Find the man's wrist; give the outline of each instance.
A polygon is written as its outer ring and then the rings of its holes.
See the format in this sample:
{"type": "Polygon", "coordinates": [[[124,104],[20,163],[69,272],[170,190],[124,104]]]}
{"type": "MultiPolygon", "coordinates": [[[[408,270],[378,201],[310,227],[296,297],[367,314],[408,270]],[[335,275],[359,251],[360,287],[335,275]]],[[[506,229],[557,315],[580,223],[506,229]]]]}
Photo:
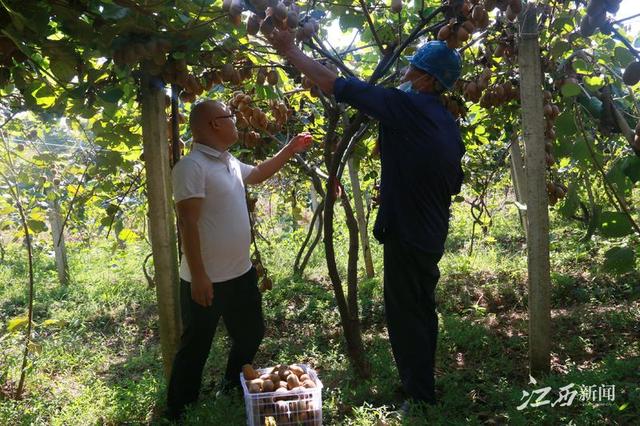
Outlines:
{"type": "Polygon", "coordinates": [[[289,142],[284,148],[287,155],[289,159],[293,157],[295,154],[295,152],[292,145],[292,142],[289,142]]]}
{"type": "Polygon", "coordinates": [[[209,279],[205,271],[201,271],[203,272],[196,273],[192,273],[192,276],[194,280],[202,281],[203,280],[208,281],[209,279]]]}

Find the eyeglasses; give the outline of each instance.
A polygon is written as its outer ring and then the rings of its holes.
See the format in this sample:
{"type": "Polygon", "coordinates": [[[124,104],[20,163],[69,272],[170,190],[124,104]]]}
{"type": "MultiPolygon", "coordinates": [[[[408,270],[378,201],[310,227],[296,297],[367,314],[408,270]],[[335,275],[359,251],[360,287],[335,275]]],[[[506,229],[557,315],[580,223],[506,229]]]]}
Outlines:
{"type": "Polygon", "coordinates": [[[214,120],[218,119],[229,118],[235,123],[237,119],[236,115],[234,114],[228,114],[230,115],[226,115],[215,117],[214,120]]]}

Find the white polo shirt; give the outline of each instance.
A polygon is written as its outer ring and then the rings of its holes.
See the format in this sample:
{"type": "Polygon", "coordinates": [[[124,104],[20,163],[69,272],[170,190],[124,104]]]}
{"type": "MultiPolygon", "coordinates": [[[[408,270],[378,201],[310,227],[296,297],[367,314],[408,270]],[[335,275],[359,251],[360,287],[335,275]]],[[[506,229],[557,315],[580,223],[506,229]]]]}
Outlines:
{"type": "MultiPolygon", "coordinates": [[[[191,153],[181,159],[172,170],[174,199],[176,203],[189,198],[204,198],[198,225],[202,258],[207,275],[212,282],[221,282],[235,278],[247,272],[252,266],[250,259],[251,231],[245,196],[244,179],[253,171],[254,167],[243,163],[226,151],[222,152],[205,145],[194,143],[191,153]]],[[[180,268],[180,278],[191,282],[191,275],[187,261],[183,253],[180,268]]]]}

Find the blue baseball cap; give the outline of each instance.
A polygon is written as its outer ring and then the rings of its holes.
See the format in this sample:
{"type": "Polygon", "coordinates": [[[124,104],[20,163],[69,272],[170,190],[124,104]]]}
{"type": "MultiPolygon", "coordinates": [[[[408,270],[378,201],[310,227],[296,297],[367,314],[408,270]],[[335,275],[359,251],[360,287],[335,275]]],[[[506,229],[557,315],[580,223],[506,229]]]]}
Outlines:
{"type": "Polygon", "coordinates": [[[406,58],[411,65],[433,76],[447,89],[451,89],[460,76],[462,63],[461,57],[457,50],[449,48],[445,41],[431,41],[424,44],[418,49],[414,55],[406,58]]]}

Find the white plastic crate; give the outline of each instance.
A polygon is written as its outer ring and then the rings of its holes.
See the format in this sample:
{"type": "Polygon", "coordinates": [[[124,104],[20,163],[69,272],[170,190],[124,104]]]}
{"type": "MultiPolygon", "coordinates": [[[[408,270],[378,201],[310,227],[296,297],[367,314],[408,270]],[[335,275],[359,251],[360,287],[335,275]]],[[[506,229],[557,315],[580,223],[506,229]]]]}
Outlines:
{"type": "MultiPolygon", "coordinates": [[[[305,425],[312,426],[322,425],[322,390],[323,386],[315,371],[306,364],[298,364],[316,384],[316,388],[295,389],[280,393],[272,392],[250,393],[242,373],[240,375],[243,391],[248,426],[260,426],[265,425],[268,417],[272,417],[276,425],[281,426],[305,425]]],[[[255,370],[261,375],[272,371],[273,367],[255,370]]]]}

